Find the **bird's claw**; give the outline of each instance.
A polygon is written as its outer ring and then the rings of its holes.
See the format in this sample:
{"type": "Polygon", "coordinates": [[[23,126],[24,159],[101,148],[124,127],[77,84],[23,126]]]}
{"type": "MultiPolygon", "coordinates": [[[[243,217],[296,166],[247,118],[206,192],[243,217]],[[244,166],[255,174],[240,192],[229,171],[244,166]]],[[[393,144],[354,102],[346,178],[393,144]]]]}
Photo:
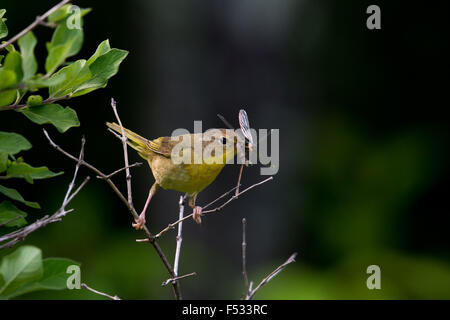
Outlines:
{"type": "Polygon", "coordinates": [[[145,215],[141,214],[138,219],[135,220],[135,223],[132,223],[132,227],[136,229],[136,230],[140,230],[144,228],[146,222],[145,215]]]}
{"type": "Polygon", "coordinates": [[[199,206],[195,206],[193,209],[193,217],[194,221],[198,224],[201,224],[202,209],[203,208],[199,206]]]}

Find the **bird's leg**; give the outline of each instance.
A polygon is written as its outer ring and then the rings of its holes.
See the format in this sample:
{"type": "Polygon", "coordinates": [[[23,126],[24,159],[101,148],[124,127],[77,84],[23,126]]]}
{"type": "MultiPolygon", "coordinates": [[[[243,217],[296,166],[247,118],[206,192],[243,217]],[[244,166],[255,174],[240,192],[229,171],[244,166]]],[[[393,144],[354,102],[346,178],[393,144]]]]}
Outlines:
{"type": "Polygon", "coordinates": [[[146,221],[146,211],[151,200],[153,196],[156,192],[159,186],[156,182],[155,182],[150,189],[148,196],[148,197],[144,206],[143,210],[139,216],[139,217],[132,225],[136,230],[143,229],[145,225],[146,221]]]}
{"type": "Polygon", "coordinates": [[[198,224],[202,224],[201,223],[202,207],[198,206],[195,206],[196,199],[197,195],[193,195],[195,196],[190,197],[189,201],[189,205],[192,209],[193,207],[193,217],[194,221],[198,224]]]}

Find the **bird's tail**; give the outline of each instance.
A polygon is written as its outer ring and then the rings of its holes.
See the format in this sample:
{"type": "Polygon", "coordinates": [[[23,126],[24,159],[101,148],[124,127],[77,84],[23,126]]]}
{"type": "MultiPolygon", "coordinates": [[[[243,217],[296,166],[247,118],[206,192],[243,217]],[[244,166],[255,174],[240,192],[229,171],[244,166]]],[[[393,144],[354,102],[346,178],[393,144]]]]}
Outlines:
{"type": "MultiPolygon", "coordinates": [[[[145,158],[145,156],[149,154],[149,147],[148,149],[149,140],[146,139],[128,129],[124,128],[124,132],[126,137],[127,137],[127,144],[138,152],[141,156],[145,158]]],[[[113,130],[117,132],[121,135],[122,134],[121,129],[121,127],[116,123],[114,123],[106,122],[106,125],[113,130]]]]}

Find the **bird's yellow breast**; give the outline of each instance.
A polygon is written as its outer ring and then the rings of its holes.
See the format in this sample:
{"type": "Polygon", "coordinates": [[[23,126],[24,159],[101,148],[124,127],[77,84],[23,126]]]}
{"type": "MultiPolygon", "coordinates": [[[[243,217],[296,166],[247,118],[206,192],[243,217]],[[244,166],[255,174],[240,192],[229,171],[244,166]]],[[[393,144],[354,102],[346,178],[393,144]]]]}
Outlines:
{"type": "Polygon", "coordinates": [[[191,195],[197,194],[214,181],[217,176],[225,165],[225,163],[221,164],[174,164],[171,159],[160,155],[155,155],[148,160],[155,179],[159,185],[163,188],[187,193],[191,195]]]}

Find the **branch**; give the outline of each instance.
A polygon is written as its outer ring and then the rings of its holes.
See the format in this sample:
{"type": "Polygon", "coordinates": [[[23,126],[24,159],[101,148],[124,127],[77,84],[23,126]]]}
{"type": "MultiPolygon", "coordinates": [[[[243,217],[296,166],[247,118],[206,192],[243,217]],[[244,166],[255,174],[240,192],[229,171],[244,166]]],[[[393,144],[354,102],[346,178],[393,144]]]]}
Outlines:
{"type": "MultiPolygon", "coordinates": [[[[134,219],[138,219],[138,215],[134,207],[130,206],[128,201],[122,193],[117,187],[111,179],[105,174],[94,166],[90,164],[83,160],[80,161],[75,157],[63,149],[59,146],[51,139],[49,135],[45,129],[43,129],[44,134],[49,142],[51,146],[64,155],[68,158],[74,161],[79,161],[80,165],[88,168],[103,179],[113,190],[119,198],[127,207],[134,219]]],[[[159,245],[155,236],[151,234],[147,227],[144,226],[143,230],[149,243],[152,245],[162,262],[169,274],[172,279],[176,277],[173,271],[173,269],[170,263],[159,245]]],[[[180,296],[179,291],[179,287],[176,282],[173,286],[174,295],[177,300],[180,296]]]]}
{"type": "MultiPolygon", "coordinates": [[[[177,277],[178,275],[178,270],[180,254],[182,242],[182,224],[181,222],[178,226],[178,233],[176,239],[176,249],[174,261],[174,272],[177,277]]],[[[179,205],[179,219],[182,219],[184,214],[184,206],[185,196],[180,196],[179,205]]]]}
{"type": "Polygon", "coordinates": [[[121,300],[117,295],[113,296],[110,295],[94,289],[90,287],[84,283],[82,283],[81,286],[90,291],[96,294],[107,297],[113,300],[121,300]]]}
{"type": "Polygon", "coordinates": [[[41,16],[36,17],[35,21],[19,33],[13,37],[11,39],[0,45],[0,50],[4,49],[5,48],[9,45],[13,43],[22,37],[28,32],[32,30],[37,26],[40,24],[43,24],[45,19],[51,14],[69,2],[71,1],[69,0],[64,0],[59,3],[53,7],[41,16]]]}
{"type": "MultiPolygon", "coordinates": [[[[133,204],[131,184],[131,176],[129,168],[128,154],[127,149],[127,139],[125,135],[125,131],[120,118],[118,114],[115,100],[111,97],[111,106],[121,130],[121,139],[123,147],[126,177],[127,188],[127,192],[128,200],[127,198],[128,207],[136,214],[133,214],[135,219],[138,217],[133,204]]],[[[153,244],[159,255],[167,261],[166,267],[168,270],[172,278],[175,278],[177,275],[178,264],[173,270],[168,262],[162,251],[157,244],[153,236],[145,226],[146,234],[151,243],[153,238],[153,244]]],[[[178,281],[173,281],[172,284],[175,297],[178,301],[182,299],[181,293],[180,286],[178,281]]],[[[179,261],[175,260],[176,264],[179,261]]]]}
{"type": "Polygon", "coordinates": [[[247,247],[246,238],[246,220],[244,217],[242,220],[242,272],[244,280],[245,288],[245,296],[247,296],[249,292],[249,285],[246,267],[246,245],[247,247]]]}
{"type": "Polygon", "coordinates": [[[238,196],[239,194],[239,189],[242,176],[244,165],[243,163],[240,168],[239,177],[238,175],[238,180],[236,188],[235,196],[238,196]]]}
{"type": "Polygon", "coordinates": [[[0,245],[0,249],[14,246],[17,243],[25,239],[28,235],[37,230],[49,224],[54,222],[61,221],[64,216],[70,212],[74,210],[72,209],[67,210],[66,207],[81,190],[86,184],[90,178],[88,175],[85,179],[76,190],[72,192],[78,173],[79,168],[83,161],[85,141],[83,137],[81,147],[80,154],[77,160],[73,177],[69,185],[65,195],[64,199],[60,208],[52,215],[47,215],[42,218],[37,220],[33,223],[26,226],[20,229],[0,237],[0,243],[7,241],[9,242],[0,245]]]}
{"type": "MultiPolygon", "coordinates": [[[[72,96],[72,94],[68,94],[63,96],[55,98],[49,98],[42,101],[41,105],[51,104],[58,101],[63,100],[70,99],[72,96]]],[[[5,107],[0,107],[0,111],[13,110],[20,110],[29,107],[29,105],[25,104],[12,104],[14,105],[3,106],[5,107]]]]}
{"type": "Polygon", "coordinates": [[[180,276],[176,276],[178,277],[168,279],[161,284],[161,286],[165,286],[170,283],[178,280],[181,279],[188,277],[197,275],[196,271],[191,273],[180,276]]]}
{"type": "MultiPolygon", "coordinates": [[[[220,211],[226,206],[233,201],[237,199],[241,195],[254,188],[271,180],[273,180],[273,175],[264,180],[254,184],[240,192],[236,196],[236,194],[229,198],[226,202],[219,206],[213,209],[207,210],[202,211],[202,216],[209,214],[215,213],[220,211]]],[[[185,220],[190,218],[194,215],[192,214],[184,217],[170,224],[156,235],[155,238],[159,238],[160,237],[169,230],[174,228],[177,225],[185,220]]],[[[224,197],[237,188],[236,186],[219,197],[209,204],[203,207],[203,209],[218,201],[220,199],[224,197]]]]}
{"type": "Polygon", "coordinates": [[[137,162],[132,164],[127,167],[124,167],[119,169],[104,177],[101,176],[97,176],[97,178],[102,179],[108,179],[119,173],[127,168],[133,168],[131,167],[141,166],[142,164],[141,162],[137,162]]]}
{"type": "Polygon", "coordinates": [[[248,292],[245,298],[245,300],[250,300],[260,288],[266,284],[277,275],[282,271],[283,271],[286,266],[291,263],[295,262],[295,258],[297,255],[297,253],[293,253],[284,263],[279,266],[267,276],[253,289],[250,287],[248,292]]]}
{"type": "Polygon", "coordinates": [[[131,208],[134,208],[132,197],[131,178],[130,168],[128,159],[127,144],[127,139],[125,135],[125,132],[118,114],[115,100],[111,97],[111,106],[112,108],[121,130],[121,139],[123,147],[124,159],[125,165],[126,179],[127,187],[128,203],[131,208]]]}

